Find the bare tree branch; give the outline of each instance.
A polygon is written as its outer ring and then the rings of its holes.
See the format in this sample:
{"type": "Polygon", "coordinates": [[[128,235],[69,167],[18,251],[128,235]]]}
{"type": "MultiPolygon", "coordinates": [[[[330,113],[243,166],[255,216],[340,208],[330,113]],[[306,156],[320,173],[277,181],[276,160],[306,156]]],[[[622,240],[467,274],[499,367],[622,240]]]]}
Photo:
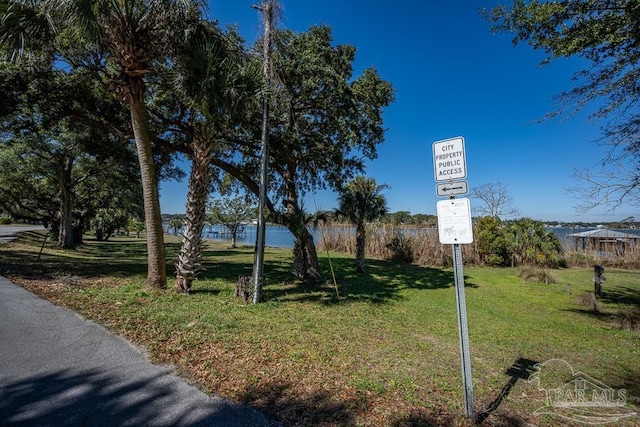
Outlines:
{"type": "Polygon", "coordinates": [[[489,216],[503,219],[507,217],[513,217],[518,215],[519,211],[514,205],[513,198],[509,195],[507,185],[500,182],[494,183],[486,183],[473,188],[470,196],[482,202],[480,206],[474,207],[475,214],[478,216],[489,216]]]}

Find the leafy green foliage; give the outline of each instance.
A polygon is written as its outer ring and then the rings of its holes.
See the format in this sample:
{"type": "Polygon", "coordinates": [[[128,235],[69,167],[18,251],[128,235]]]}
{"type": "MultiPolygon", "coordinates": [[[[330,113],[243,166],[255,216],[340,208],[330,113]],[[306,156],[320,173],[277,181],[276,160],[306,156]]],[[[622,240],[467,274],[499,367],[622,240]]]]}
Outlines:
{"type": "Polygon", "coordinates": [[[379,192],[388,187],[386,184],[381,185],[377,185],[375,179],[360,176],[347,183],[341,191],[338,200],[339,206],[337,210],[338,215],[347,218],[356,228],[356,269],[359,273],[364,271],[364,263],[366,240],[365,223],[377,220],[387,213],[386,198],[379,192]]]}
{"type": "Polygon", "coordinates": [[[95,214],[91,221],[91,226],[95,231],[97,240],[100,241],[107,240],[113,235],[116,230],[126,228],[129,220],[128,213],[121,209],[115,209],[99,208],[95,214]]]}
{"type": "Polygon", "coordinates": [[[136,233],[136,237],[140,238],[140,233],[145,230],[145,226],[144,222],[132,217],[130,217],[127,224],[127,231],[130,232],[132,231],[136,233]]]}
{"type": "MultiPolygon", "coordinates": [[[[364,171],[366,158],[376,158],[376,146],[384,140],[382,110],[393,101],[393,89],[390,83],[382,79],[374,69],[368,69],[359,76],[354,76],[352,64],[355,58],[355,47],[348,45],[335,45],[329,27],[315,26],[302,34],[290,30],[276,30],[272,57],[274,74],[271,92],[269,132],[269,199],[266,204],[272,212],[279,211],[277,217],[295,236],[299,250],[294,252],[304,257],[304,275],[311,281],[319,280],[318,262],[312,238],[301,221],[305,217],[302,200],[305,194],[327,188],[340,189],[345,182],[364,171]]],[[[212,161],[258,196],[259,186],[257,180],[260,130],[257,126],[262,110],[260,104],[249,104],[250,112],[240,131],[231,131],[234,150],[225,149],[212,161]]]]}
{"type": "Polygon", "coordinates": [[[231,198],[227,197],[214,200],[209,209],[210,213],[209,217],[211,223],[218,223],[223,225],[230,231],[232,238],[232,247],[236,248],[236,238],[237,234],[245,222],[251,218],[256,216],[256,210],[255,206],[244,198],[240,197],[231,198]]]}
{"type": "Polygon", "coordinates": [[[564,265],[562,244],[554,233],[546,230],[543,222],[525,218],[504,222],[494,216],[478,218],[476,225],[476,240],[477,248],[481,261],[487,265],[496,266],[509,266],[524,265],[548,267],[558,267],[564,265]]]}
{"type": "Polygon", "coordinates": [[[184,224],[182,220],[178,218],[174,218],[170,220],[169,221],[167,225],[169,230],[173,230],[172,233],[175,237],[176,235],[177,237],[179,229],[184,226],[182,225],[184,224]]]}
{"type": "Polygon", "coordinates": [[[292,193],[291,186],[286,180],[293,180],[297,191],[301,193],[328,186],[337,189],[356,174],[363,171],[365,158],[376,158],[376,146],[383,141],[384,133],[381,110],[392,102],[394,97],[392,85],[380,77],[374,69],[366,69],[361,76],[354,76],[352,65],[355,58],[356,48],[350,45],[333,45],[331,30],[324,26],[314,26],[304,33],[297,34],[290,30],[277,31],[276,36],[274,66],[276,87],[272,112],[273,120],[270,126],[271,152],[273,160],[271,167],[284,182],[279,191],[285,197],[292,193]]]}
{"type": "Polygon", "coordinates": [[[490,266],[505,266],[510,264],[512,259],[508,241],[508,234],[499,218],[492,216],[488,216],[479,218],[476,223],[475,235],[475,239],[478,251],[481,261],[490,266]]]}
{"type": "Polygon", "coordinates": [[[386,185],[377,185],[375,179],[361,176],[347,183],[339,194],[339,203],[338,214],[346,218],[358,228],[363,226],[367,222],[376,220],[387,214],[386,199],[380,192],[389,187],[386,185]]]}
{"type": "Polygon", "coordinates": [[[23,57],[20,63],[4,62],[0,69],[5,84],[0,84],[0,91],[13,101],[12,105],[4,110],[0,143],[0,162],[4,172],[0,178],[0,206],[18,219],[33,220],[53,225],[61,245],[68,248],[80,243],[76,237],[81,236],[81,228],[88,225],[99,209],[125,209],[133,213],[140,211],[135,207],[140,199],[139,187],[130,183],[138,177],[132,148],[122,136],[126,129],[126,115],[118,101],[112,97],[83,69],[57,69],[50,57],[33,55],[28,59],[23,57]]]}
{"type": "Polygon", "coordinates": [[[24,55],[28,53],[28,49],[33,49],[36,47],[46,46],[52,39],[56,31],[55,25],[50,14],[49,2],[39,1],[28,2],[5,0],[0,1],[0,45],[8,46],[11,60],[16,60],[24,55]]]}

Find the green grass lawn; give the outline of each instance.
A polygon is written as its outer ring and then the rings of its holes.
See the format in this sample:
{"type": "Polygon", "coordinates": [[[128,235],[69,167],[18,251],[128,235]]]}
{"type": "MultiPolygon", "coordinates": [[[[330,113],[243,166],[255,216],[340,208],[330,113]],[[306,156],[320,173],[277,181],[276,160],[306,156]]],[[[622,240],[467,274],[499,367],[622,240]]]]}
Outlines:
{"type": "MultiPolygon", "coordinates": [[[[145,241],[131,237],[118,237],[106,242],[90,241],[75,251],[61,251],[48,243],[40,260],[36,260],[41,241],[34,232],[13,243],[0,247],[0,273],[36,292],[109,327],[112,331],[146,346],[153,361],[174,364],[205,391],[254,405],[286,425],[362,425],[371,426],[470,425],[464,415],[453,270],[397,264],[382,260],[368,260],[366,274],[355,275],[353,259],[343,254],[330,253],[338,288],[333,287],[327,253],[319,253],[326,283],[321,286],[307,286],[294,280],[291,271],[291,251],[271,248],[266,250],[264,304],[248,305],[233,296],[238,275],[251,273],[253,248],[230,249],[224,244],[208,242],[204,263],[206,268],[190,296],[145,290],[145,241]]],[[[638,411],[640,392],[640,334],[637,323],[640,306],[640,272],[607,269],[603,296],[596,313],[586,296],[592,289],[592,269],[577,268],[548,271],[555,283],[526,282],[515,268],[464,267],[476,410],[486,418],[482,425],[559,425],[559,417],[533,413],[547,402],[543,382],[526,381],[534,371],[533,364],[561,359],[544,365],[541,371],[559,362],[568,372],[555,372],[562,384],[570,380],[571,368],[626,394],[626,412],[638,411]]],[[[177,240],[167,235],[168,257],[174,258],[180,246],[177,240]]],[[[638,416],[621,421],[617,425],[639,425],[638,416]]]]}

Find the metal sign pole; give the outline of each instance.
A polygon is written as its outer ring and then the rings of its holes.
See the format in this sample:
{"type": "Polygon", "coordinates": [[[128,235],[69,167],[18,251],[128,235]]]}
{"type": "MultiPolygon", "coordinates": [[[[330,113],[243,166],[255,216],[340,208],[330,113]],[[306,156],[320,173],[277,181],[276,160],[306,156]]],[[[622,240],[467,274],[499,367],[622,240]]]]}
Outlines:
{"type": "Polygon", "coordinates": [[[472,419],[476,419],[474,399],[471,366],[470,349],[468,331],[466,304],[464,284],[464,279],[461,244],[453,244],[454,278],[455,282],[458,320],[462,374],[463,374],[464,399],[465,407],[465,416],[472,419]]]}
{"type": "Polygon", "coordinates": [[[466,307],[462,253],[461,244],[468,244],[473,242],[471,211],[468,198],[456,199],[456,195],[465,194],[469,191],[467,181],[456,181],[467,177],[466,156],[464,138],[457,137],[433,142],[434,176],[437,183],[436,192],[438,196],[450,196],[448,201],[441,201],[437,202],[439,239],[442,244],[452,244],[459,333],[461,363],[463,379],[465,416],[475,421],[476,417],[474,401],[466,307]]]}

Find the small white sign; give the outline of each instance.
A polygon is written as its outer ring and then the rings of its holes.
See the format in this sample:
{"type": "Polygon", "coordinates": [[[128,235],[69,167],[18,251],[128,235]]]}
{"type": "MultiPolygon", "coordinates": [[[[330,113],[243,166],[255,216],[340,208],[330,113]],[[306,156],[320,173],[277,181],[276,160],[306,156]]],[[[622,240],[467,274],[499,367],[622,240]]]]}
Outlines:
{"type": "Polygon", "coordinates": [[[436,182],[457,180],[466,178],[467,174],[466,159],[464,140],[461,136],[449,139],[435,142],[433,146],[434,175],[436,182]]]}
{"type": "Polygon", "coordinates": [[[437,210],[439,239],[441,244],[469,244],[473,242],[472,221],[470,203],[468,198],[460,198],[458,199],[442,200],[437,202],[437,210]]]}
{"type": "Polygon", "coordinates": [[[450,196],[468,194],[468,185],[467,181],[454,181],[456,182],[438,183],[436,185],[436,191],[438,196],[450,196]]]}

